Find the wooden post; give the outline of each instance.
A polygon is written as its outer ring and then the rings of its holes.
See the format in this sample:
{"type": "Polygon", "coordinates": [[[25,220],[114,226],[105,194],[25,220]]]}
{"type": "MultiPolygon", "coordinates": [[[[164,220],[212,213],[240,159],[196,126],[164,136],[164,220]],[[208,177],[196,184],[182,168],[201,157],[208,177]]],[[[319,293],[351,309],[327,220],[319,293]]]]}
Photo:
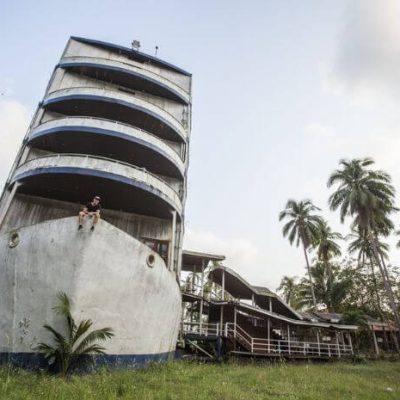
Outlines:
{"type": "Polygon", "coordinates": [[[287,329],[288,341],[287,340],[288,346],[288,352],[290,356],[291,353],[290,338],[290,327],[291,326],[287,325],[287,329]]]}
{"type": "Polygon", "coordinates": [[[383,334],[385,343],[386,351],[390,351],[389,343],[388,340],[387,333],[385,329],[385,327],[386,326],[382,325],[383,334]]]}
{"type": "Polygon", "coordinates": [[[376,355],[379,355],[379,349],[376,337],[375,332],[373,328],[373,326],[371,326],[371,330],[374,344],[374,348],[375,348],[376,355]]]}
{"type": "Polygon", "coordinates": [[[224,305],[221,305],[220,316],[220,330],[222,336],[223,333],[223,317],[224,309],[224,305]]]}
{"type": "Polygon", "coordinates": [[[222,273],[222,299],[221,299],[222,301],[225,300],[225,271],[223,268],[222,273]]]}
{"type": "Polygon", "coordinates": [[[204,291],[204,272],[205,262],[203,258],[202,262],[201,277],[201,284],[200,297],[201,295],[200,304],[200,308],[199,315],[200,313],[199,320],[199,327],[200,333],[201,335],[202,329],[203,305],[204,301],[203,297],[204,291]]]}
{"type": "Polygon", "coordinates": [[[267,321],[267,331],[268,347],[268,353],[270,353],[270,318],[268,318],[267,321]]]}
{"type": "Polygon", "coordinates": [[[337,352],[339,359],[341,356],[340,349],[339,340],[339,336],[338,332],[335,332],[336,340],[337,348],[337,352]]]}
{"type": "Polygon", "coordinates": [[[317,329],[317,337],[318,351],[318,355],[321,356],[320,341],[319,329],[317,329]]]}
{"type": "Polygon", "coordinates": [[[236,306],[234,306],[234,337],[236,340],[236,333],[237,317],[237,313],[236,306]]]}
{"type": "Polygon", "coordinates": [[[352,341],[351,336],[351,332],[348,332],[349,345],[350,345],[351,352],[352,356],[354,354],[353,351],[352,341]]]}
{"type": "Polygon", "coordinates": [[[185,304],[186,303],[182,302],[181,311],[181,337],[183,337],[184,333],[184,320],[185,308],[185,304]]]}
{"type": "Polygon", "coordinates": [[[273,298],[269,297],[269,311],[272,312],[272,299],[273,298]]]}
{"type": "Polygon", "coordinates": [[[195,266],[193,266],[193,272],[190,278],[190,285],[189,290],[192,295],[194,292],[194,282],[195,270],[195,266]]]}

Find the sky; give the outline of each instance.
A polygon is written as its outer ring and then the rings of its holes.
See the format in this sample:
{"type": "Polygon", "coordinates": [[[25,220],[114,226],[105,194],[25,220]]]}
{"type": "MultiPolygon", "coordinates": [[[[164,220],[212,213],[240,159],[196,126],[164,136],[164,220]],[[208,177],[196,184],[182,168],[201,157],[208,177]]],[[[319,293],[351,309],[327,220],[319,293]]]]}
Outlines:
{"type": "MultiPolygon", "coordinates": [[[[392,176],[395,187],[400,190],[399,152],[400,148],[400,2],[396,0],[250,0],[246,1],[232,0],[152,0],[20,1],[2,0],[0,4],[0,33],[2,37],[0,63],[0,183],[5,181],[35,108],[42,97],[54,66],[58,61],[70,35],[82,36],[127,46],[135,39],[141,41],[141,51],[154,55],[155,45],[159,47],[158,56],[193,73],[193,116],[186,210],[185,248],[227,255],[226,265],[233,268],[252,283],[276,289],[283,275],[302,276],[306,270],[302,252],[282,237],[282,226],[277,217],[288,199],[311,199],[336,231],[347,234],[349,225],[341,225],[338,214],[330,212],[327,203],[331,190],[326,187],[327,178],[337,168],[340,159],[368,156],[392,176]]],[[[400,265],[400,251],[391,246],[391,263],[400,265]]]]}

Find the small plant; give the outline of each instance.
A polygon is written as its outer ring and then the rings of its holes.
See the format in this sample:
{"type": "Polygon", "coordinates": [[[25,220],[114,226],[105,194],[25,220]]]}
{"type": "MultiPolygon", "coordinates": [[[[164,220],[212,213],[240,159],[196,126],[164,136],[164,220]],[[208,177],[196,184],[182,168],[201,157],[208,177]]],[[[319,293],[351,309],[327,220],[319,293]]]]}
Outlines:
{"type": "Polygon", "coordinates": [[[63,376],[67,375],[73,364],[77,361],[78,356],[89,355],[94,353],[103,355],[106,349],[95,342],[109,340],[114,334],[112,329],[108,327],[95,330],[89,333],[88,332],[93,324],[92,319],[83,320],[77,324],[71,314],[71,304],[68,297],[65,293],[61,292],[57,295],[58,303],[53,309],[57,315],[65,317],[66,321],[66,333],[65,336],[46,323],[43,327],[53,335],[54,345],[47,344],[42,342],[37,345],[36,350],[43,352],[45,357],[50,365],[55,365],[63,376]]]}

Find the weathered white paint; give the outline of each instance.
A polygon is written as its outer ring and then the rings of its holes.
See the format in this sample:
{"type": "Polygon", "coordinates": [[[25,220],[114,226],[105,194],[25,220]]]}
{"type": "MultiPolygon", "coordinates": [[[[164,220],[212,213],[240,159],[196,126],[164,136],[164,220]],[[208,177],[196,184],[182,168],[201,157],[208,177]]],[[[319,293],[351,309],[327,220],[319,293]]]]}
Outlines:
{"type": "Polygon", "coordinates": [[[63,57],[60,61],[60,66],[62,67],[65,65],[75,65],[86,64],[91,65],[96,64],[103,67],[118,68],[126,71],[127,73],[132,72],[136,74],[145,78],[149,78],[159,82],[173,91],[177,92],[185,101],[190,102],[190,96],[188,92],[183,89],[175,83],[169,79],[162,76],[147,69],[143,68],[143,64],[140,66],[128,64],[125,60],[124,62],[100,57],[94,57],[80,56],[70,57],[66,56],[68,57],[63,57]]]}
{"type": "MultiPolygon", "coordinates": [[[[155,253],[156,264],[152,269],[147,266],[146,257],[154,252],[139,241],[145,237],[169,241],[171,237],[171,220],[103,209],[102,219],[92,234],[86,226],[83,231],[77,232],[77,204],[21,194],[17,192],[11,203],[0,233],[0,352],[31,352],[37,342],[50,339],[41,326],[46,322],[60,326],[51,309],[54,304],[57,291],[64,290],[74,302],[73,311],[77,319],[92,318],[96,327],[107,326],[114,328],[116,336],[106,345],[108,354],[154,354],[165,353],[175,350],[181,306],[180,292],[174,272],[168,270],[163,260],[155,253]],[[18,233],[20,242],[16,247],[9,247],[9,237],[15,229],[18,233]]],[[[82,126],[109,126],[123,133],[142,139],[164,151],[176,164],[185,169],[182,179],[154,175],[141,168],[100,157],[50,154],[28,146],[22,147],[11,176],[15,182],[25,172],[43,169],[68,167],[108,172],[147,185],[182,215],[185,197],[187,160],[178,154],[188,154],[187,142],[191,125],[191,106],[166,98],[128,88],[121,88],[110,82],[101,81],[66,70],[57,65],[47,87],[44,101],[70,95],[101,96],[112,102],[121,101],[146,110],[157,118],[163,120],[183,138],[175,143],[139,130],[132,126],[91,118],[72,118],[46,109],[41,102],[27,134],[33,134],[47,128],[75,122],[82,126]]],[[[144,77],[151,77],[190,98],[191,77],[165,64],[142,62],[139,58],[70,39],[64,52],[63,59],[81,57],[112,67],[123,65],[126,70],[138,72],[144,77]]],[[[184,223],[181,218],[176,225],[174,269],[179,272],[180,268],[184,223]]],[[[5,207],[6,190],[0,207],[5,207]]]]}
{"type": "Polygon", "coordinates": [[[129,96],[146,101],[164,110],[170,114],[175,118],[179,120],[181,119],[184,111],[188,106],[168,98],[158,96],[139,90],[123,87],[110,81],[96,79],[90,76],[80,74],[70,69],[65,69],[60,67],[56,69],[52,83],[47,93],[50,93],[55,91],[72,87],[84,87],[115,91],[120,91],[120,88],[127,89],[122,91],[129,96]]]}
{"type": "Polygon", "coordinates": [[[44,102],[68,96],[83,96],[81,95],[89,96],[99,96],[113,102],[118,101],[123,101],[134,106],[138,106],[158,115],[170,124],[177,133],[186,141],[188,135],[186,130],[183,126],[181,122],[168,112],[156,105],[148,101],[143,100],[138,97],[108,88],[84,87],[70,87],[65,89],[57,90],[46,95],[44,102]]]}
{"type": "Polygon", "coordinates": [[[139,62],[133,58],[129,58],[122,54],[118,54],[118,52],[98,47],[88,44],[79,42],[73,39],[70,39],[64,52],[63,57],[67,57],[86,56],[103,58],[112,60],[121,61],[130,65],[142,68],[164,77],[169,80],[173,81],[184,90],[190,92],[191,86],[191,77],[169,69],[150,63],[139,62]]]}
{"type": "MultiPolygon", "coordinates": [[[[83,208],[85,202],[91,199],[82,199],[82,204],[61,201],[29,195],[17,194],[14,198],[3,224],[0,229],[0,234],[5,233],[18,228],[37,224],[48,220],[52,220],[72,216],[77,216],[79,211],[83,208]]],[[[165,219],[118,211],[103,208],[101,212],[101,218],[127,233],[137,239],[141,241],[145,238],[149,238],[161,240],[169,240],[172,234],[170,221],[165,219]]]]}
{"type": "Polygon", "coordinates": [[[45,170],[52,168],[63,168],[68,167],[94,170],[111,173],[117,175],[146,184],[148,186],[155,188],[165,196],[174,207],[178,213],[182,213],[182,204],[178,194],[172,187],[156,176],[143,169],[134,166],[103,158],[83,155],[69,154],[61,154],[57,155],[51,155],[30,160],[18,167],[14,173],[12,180],[17,181],[22,174],[39,169],[45,170]]]}
{"type": "Polygon", "coordinates": [[[38,341],[49,341],[50,337],[42,327],[45,322],[61,328],[59,317],[54,316],[52,310],[57,292],[65,291],[73,302],[73,314],[77,320],[90,317],[95,322],[94,328],[109,326],[115,330],[115,337],[106,343],[107,354],[156,354],[174,351],[178,333],[181,304],[180,291],[174,274],[169,271],[160,257],[145,245],[105,221],[100,221],[94,232],[90,232],[88,225],[81,231],[77,231],[77,217],[71,217],[45,222],[17,230],[20,244],[13,248],[9,247],[9,234],[0,235],[0,352],[31,352],[38,341]],[[155,258],[155,265],[151,269],[145,261],[151,253],[155,258]]]}
{"type": "Polygon", "coordinates": [[[51,129],[55,129],[76,128],[74,129],[85,128],[100,129],[117,132],[150,144],[157,148],[168,156],[175,164],[179,170],[184,171],[184,164],[178,153],[162,140],[156,136],[141,129],[125,124],[99,118],[87,117],[64,117],[42,123],[30,132],[29,138],[42,134],[46,131],[51,129]]]}

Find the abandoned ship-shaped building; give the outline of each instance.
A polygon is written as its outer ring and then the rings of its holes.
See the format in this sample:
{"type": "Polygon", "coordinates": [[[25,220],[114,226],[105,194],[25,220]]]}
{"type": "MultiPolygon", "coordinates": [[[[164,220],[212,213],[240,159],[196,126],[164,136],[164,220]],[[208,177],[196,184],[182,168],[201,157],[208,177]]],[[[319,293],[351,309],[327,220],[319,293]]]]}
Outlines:
{"type": "Polygon", "coordinates": [[[238,357],[301,359],[325,359],[349,357],[354,354],[352,337],[357,330],[358,326],[342,324],[339,319],[331,321],[323,316],[327,314],[307,313],[300,313],[288,305],[277,295],[265,287],[253,286],[232,269],[222,265],[224,256],[184,251],[182,260],[182,290],[183,312],[181,327],[181,340],[186,349],[212,359],[227,355],[238,357]]]}
{"type": "Polygon", "coordinates": [[[42,326],[44,322],[55,323],[51,310],[57,292],[64,291],[72,298],[77,318],[93,318],[98,326],[112,326],[116,335],[107,346],[107,362],[119,364],[167,358],[174,352],[179,328],[181,297],[177,279],[179,275],[183,232],[191,114],[191,75],[179,68],[159,59],[128,48],[93,40],[71,37],[51,77],[43,99],[36,111],[5,186],[0,205],[0,330],[1,334],[0,353],[25,363],[35,358],[34,349],[37,342],[47,338],[42,326]],[[92,233],[87,225],[78,232],[77,212],[95,195],[102,197],[102,219],[92,233]]]}

